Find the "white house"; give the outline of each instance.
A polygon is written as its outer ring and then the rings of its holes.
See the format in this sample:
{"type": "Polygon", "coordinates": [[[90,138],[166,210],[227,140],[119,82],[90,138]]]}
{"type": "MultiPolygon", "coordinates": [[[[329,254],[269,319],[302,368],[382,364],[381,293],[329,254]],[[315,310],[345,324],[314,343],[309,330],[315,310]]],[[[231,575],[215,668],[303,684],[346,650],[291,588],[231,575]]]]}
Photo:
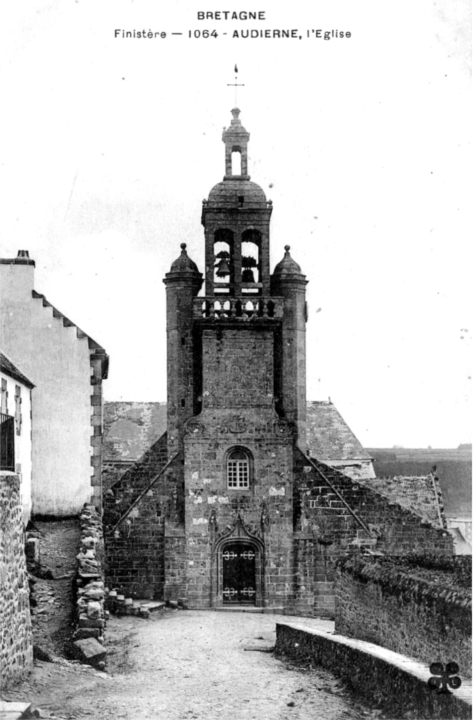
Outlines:
{"type": "Polygon", "coordinates": [[[108,357],[104,349],[71,321],[34,289],[34,277],[35,263],[26,251],[20,251],[16,259],[0,259],[0,301],[1,315],[0,336],[3,350],[15,365],[21,369],[35,386],[32,430],[33,450],[32,512],[36,515],[64,516],[77,514],[85,502],[93,501],[99,507],[101,503],[102,406],[102,381],[107,377],[108,357]]]}
{"type": "Polygon", "coordinates": [[[32,460],[32,394],[33,384],[11,361],[4,353],[0,351],[0,375],[1,397],[0,432],[0,472],[18,475],[20,482],[20,494],[23,511],[23,521],[26,526],[31,514],[32,460]]]}

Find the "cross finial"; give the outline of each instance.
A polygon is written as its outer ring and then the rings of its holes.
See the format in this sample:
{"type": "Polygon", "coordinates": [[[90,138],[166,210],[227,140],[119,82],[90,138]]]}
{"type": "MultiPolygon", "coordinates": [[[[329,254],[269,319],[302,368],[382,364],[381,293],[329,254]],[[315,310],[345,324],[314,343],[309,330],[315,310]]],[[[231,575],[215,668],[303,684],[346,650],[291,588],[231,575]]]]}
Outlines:
{"type": "Polygon", "coordinates": [[[237,88],[242,86],[243,88],[244,84],[240,84],[237,82],[238,78],[238,68],[236,64],[235,65],[234,71],[235,73],[235,81],[236,82],[227,84],[227,86],[231,86],[235,87],[235,107],[237,107],[237,88]]]}

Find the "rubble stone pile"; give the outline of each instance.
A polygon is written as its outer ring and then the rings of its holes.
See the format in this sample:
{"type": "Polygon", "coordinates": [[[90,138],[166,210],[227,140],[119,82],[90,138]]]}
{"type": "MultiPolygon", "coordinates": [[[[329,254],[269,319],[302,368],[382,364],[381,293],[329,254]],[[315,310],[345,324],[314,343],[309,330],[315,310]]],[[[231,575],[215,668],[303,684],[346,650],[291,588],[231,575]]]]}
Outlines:
{"type": "Polygon", "coordinates": [[[105,669],[106,650],[104,646],[107,614],[105,610],[105,592],[103,566],[103,536],[102,521],[94,505],[85,504],[80,515],[81,535],[79,552],[77,556],[78,566],[75,584],[76,588],[76,627],[73,637],[72,651],[75,657],[80,660],[101,669],[105,669]]]}

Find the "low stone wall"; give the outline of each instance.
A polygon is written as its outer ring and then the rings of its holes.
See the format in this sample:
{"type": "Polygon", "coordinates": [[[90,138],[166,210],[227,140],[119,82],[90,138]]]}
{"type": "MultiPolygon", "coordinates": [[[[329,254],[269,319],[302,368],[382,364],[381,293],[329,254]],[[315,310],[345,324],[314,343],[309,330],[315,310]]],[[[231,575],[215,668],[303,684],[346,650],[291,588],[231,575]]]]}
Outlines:
{"type": "Polygon", "coordinates": [[[365,698],[370,705],[375,705],[387,712],[389,717],[402,718],[440,718],[460,720],[471,717],[471,686],[463,686],[452,695],[442,694],[429,687],[428,681],[431,674],[428,667],[392,652],[365,642],[330,634],[324,631],[291,624],[277,624],[276,654],[287,657],[294,661],[323,668],[342,678],[353,691],[365,698]]]}
{"type": "Polygon", "coordinates": [[[33,668],[33,644],[29,603],[29,591],[24,544],[23,514],[20,496],[20,483],[17,475],[0,473],[0,614],[1,622],[0,645],[0,689],[21,680],[24,675],[33,668]]]}
{"type": "Polygon", "coordinates": [[[102,521],[94,505],[85,504],[80,515],[81,533],[81,544],[78,556],[78,569],[75,582],[76,596],[76,626],[71,647],[71,654],[84,662],[103,669],[105,665],[106,650],[103,646],[106,616],[104,604],[105,600],[103,561],[104,553],[102,521]]]}
{"type": "Polygon", "coordinates": [[[471,556],[442,557],[429,556],[383,557],[369,557],[356,554],[340,559],[337,564],[335,580],[336,603],[335,622],[336,632],[378,644],[427,663],[438,662],[446,663],[454,661],[460,666],[460,674],[471,678],[471,556]]]}

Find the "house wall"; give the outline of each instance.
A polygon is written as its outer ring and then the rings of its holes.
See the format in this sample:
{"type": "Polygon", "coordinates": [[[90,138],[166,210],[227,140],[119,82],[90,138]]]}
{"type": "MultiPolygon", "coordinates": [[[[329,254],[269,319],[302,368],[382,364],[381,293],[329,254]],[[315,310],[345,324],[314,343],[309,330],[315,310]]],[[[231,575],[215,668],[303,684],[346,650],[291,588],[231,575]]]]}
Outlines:
{"type": "Polygon", "coordinates": [[[52,306],[45,306],[42,298],[33,296],[33,264],[0,263],[1,281],[1,337],[5,352],[35,385],[33,429],[33,455],[34,479],[32,491],[32,513],[62,516],[78,514],[84,503],[89,502],[92,494],[91,479],[94,472],[91,466],[91,457],[100,453],[102,428],[100,383],[91,387],[91,364],[88,338],[73,325],[66,327],[61,317],[55,317],[52,306]],[[96,414],[95,432],[91,426],[91,415],[96,414]]]}
{"type": "Polygon", "coordinates": [[[0,614],[1,622],[0,645],[0,689],[20,680],[33,667],[33,645],[29,601],[29,590],[24,547],[23,514],[20,496],[20,481],[17,475],[0,473],[0,614]]]}
{"type": "Polygon", "coordinates": [[[23,519],[25,526],[31,517],[32,494],[32,394],[32,390],[19,381],[0,371],[0,377],[6,381],[7,387],[7,414],[15,418],[15,390],[18,385],[21,389],[21,422],[20,427],[15,420],[15,473],[19,479],[20,498],[23,510],[23,519]]]}
{"type": "Polygon", "coordinates": [[[464,538],[468,543],[472,544],[472,522],[471,517],[447,517],[447,526],[452,529],[457,528],[461,533],[464,538]]]}

